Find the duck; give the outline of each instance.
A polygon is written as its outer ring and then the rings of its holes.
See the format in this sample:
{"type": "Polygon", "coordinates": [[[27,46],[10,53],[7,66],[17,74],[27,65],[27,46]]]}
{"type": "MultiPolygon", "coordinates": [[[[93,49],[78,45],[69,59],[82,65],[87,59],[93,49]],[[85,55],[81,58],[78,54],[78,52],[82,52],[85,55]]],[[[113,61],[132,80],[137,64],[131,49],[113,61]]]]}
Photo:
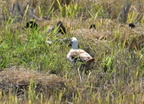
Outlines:
{"type": "Polygon", "coordinates": [[[78,46],[78,41],[76,37],[72,37],[70,40],[70,44],[67,46],[72,46],[72,49],[68,52],[67,57],[68,60],[73,64],[74,64],[78,61],[85,63],[89,63],[94,62],[95,59],[88,53],[84,50],[83,49],[79,49],[78,46]]]}
{"type": "Polygon", "coordinates": [[[84,68],[85,70],[84,69],[86,75],[88,71],[89,71],[91,63],[93,63],[95,59],[88,53],[84,50],[83,49],[79,49],[78,46],[78,41],[76,37],[73,37],[69,40],[71,41],[69,45],[70,46],[72,46],[72,49],[68,52],[67,57],[68,60],[72,62],[70,63],[72,63],[74,67],[77,61],[81,62],[80,66],[77,68],[78,73],[80,81],[81,84],[82,82],[82,77],[80,73],[80,69],[82,71],[84,68]]]}

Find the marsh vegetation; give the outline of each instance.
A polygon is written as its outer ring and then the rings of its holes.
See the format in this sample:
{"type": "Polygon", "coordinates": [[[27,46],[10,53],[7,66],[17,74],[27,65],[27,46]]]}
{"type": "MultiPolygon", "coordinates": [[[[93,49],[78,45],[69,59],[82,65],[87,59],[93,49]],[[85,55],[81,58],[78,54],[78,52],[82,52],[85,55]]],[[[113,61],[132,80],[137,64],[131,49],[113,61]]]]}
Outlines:
{"type": "Polygon", "coordinates": [[[0,104],[71,104],[69,103],[76,104],[140,104],[144,103],[144,15],[144,1],[142,0],[98,0],[26,0],[1,0],[0,3],[0,69],[0,104]],[[66,57],[71,48],[67,46],[71,37],[76,37],[79,42],[79,48],[83,49],[91,55],[95,60],[93,66],[88,73],[81,71],[82,82],[80,82],[77,70],[82,62],[79,62],[73,67],[66,57]],[[62,34],[58,32],[57,22],[61,21],[65,27],[66,31],[62,34]],[[38,28],[24,28],[29,20],[37,23],[38,28]],[[95,29],[90,29],[91,24],[95,24],[95,29]],[[45,41],[52,41],[52,44],[49,44],[45,41]]]}

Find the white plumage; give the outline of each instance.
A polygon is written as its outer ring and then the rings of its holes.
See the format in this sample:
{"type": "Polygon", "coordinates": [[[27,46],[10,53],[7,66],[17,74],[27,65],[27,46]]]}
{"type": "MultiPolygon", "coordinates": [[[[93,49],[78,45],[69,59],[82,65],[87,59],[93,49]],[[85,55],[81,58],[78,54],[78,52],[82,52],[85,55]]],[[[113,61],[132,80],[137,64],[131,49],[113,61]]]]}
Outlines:
{"type": "Polygon", "coordinates": [[[67,55],[67,59],[69,59],[73,64],[77,61],[86,62],[93,62],[94,60],[94,58],[93,58],[85,51],[81,49],[78,49],[78,41],[74,36],[73,38],[72,36],[71,41],[72,48],[67,55]]]}

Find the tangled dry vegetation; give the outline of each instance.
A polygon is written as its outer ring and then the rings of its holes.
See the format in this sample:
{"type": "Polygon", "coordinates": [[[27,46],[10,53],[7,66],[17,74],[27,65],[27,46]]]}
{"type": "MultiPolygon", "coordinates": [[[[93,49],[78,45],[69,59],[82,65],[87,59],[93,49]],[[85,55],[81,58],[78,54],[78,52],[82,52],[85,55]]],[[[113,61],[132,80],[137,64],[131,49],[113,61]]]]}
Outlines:
{"type": "Polygon", "coordinates": [[[58,75],[53,74],[49,74],[39,73],[36,71],[29,70],[24,68],[19,68],[13,67],[10,69],[5,69],[5,70],[0,72],[0,89],[2,90],[2,94],[8,94],[10,90],[11,90],[13,94],[17,95],[18,97],[23,99],[24,97],[28,97],[28,93],[30,96],[31,92],[29,91],[33,90],[37,96],[38,95],[43,94],[44,96],[49,98],[56,93],[59,93],[61,91],[65,91],[63,95],[63,99],[67,99],[71,97],[72,93],[74,93],[77,91],[73,88],[75,87],[69,86],[67,84],[68,80],[66,80],[63,78],[56,76],[58,75]],[[66,93],[69,91],[69,95],[66,93]],[[66,95],[67,94],[67,97],[66,95]]]}
{"type": "Polygon", "coordinates": [[[0,103],[44,104],[50,103],[55,104],[59,103],[86,104],[129,104],[131,103],[140,104],[144,103],[144,70],[144,18],[143,13],[144,9],[143,4],[144,4],[143,0],[136,1],[128,0],[118,0],[120,1],[112,0],[40,0],[1,0],[0,3],[1,10],[0,11],[0,68],[0,103]],[[92,56],[96,59],[92,69],[88,74],[81,72],[82,82],[80,82],[78,72],[77,74],[77,69],[80,63],[76,64],[75,68],[67,61],[66,56],[70,49],[67,46],[69,41],[56,41],[58,40],[69,39],[74,36],[79,40],[79,47],[87,51],[92,56]],[[49,30],[52,26],[56,27],[58,21],[62,21],[66,29],[66,35],[58,34],[56,30],[49,32],[49,30]],[[38,29],[22,29],[29,20],[35,21],[38,25],[38,29]],[[96,29],[92,28],[92,29],[89,28],[91,24],[96,25],[96,29]],[[46,41],[52,41],[52,44],[47,44],[46,41]],[[128,26],[132,22],[135,26],[128,26]]]}

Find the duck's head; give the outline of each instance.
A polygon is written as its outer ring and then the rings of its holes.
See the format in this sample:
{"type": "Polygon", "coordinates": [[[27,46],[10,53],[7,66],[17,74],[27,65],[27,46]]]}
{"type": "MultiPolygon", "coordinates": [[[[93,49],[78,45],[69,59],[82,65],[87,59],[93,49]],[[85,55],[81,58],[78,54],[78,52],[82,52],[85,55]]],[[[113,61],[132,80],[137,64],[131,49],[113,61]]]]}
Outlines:
{"type": "Polygon", "coordinates": [[[78,49],[78,41],[76,37],[72,37],[70,40],[70,44],[67,46],[72,46],[73,49],[78,49]]]}

